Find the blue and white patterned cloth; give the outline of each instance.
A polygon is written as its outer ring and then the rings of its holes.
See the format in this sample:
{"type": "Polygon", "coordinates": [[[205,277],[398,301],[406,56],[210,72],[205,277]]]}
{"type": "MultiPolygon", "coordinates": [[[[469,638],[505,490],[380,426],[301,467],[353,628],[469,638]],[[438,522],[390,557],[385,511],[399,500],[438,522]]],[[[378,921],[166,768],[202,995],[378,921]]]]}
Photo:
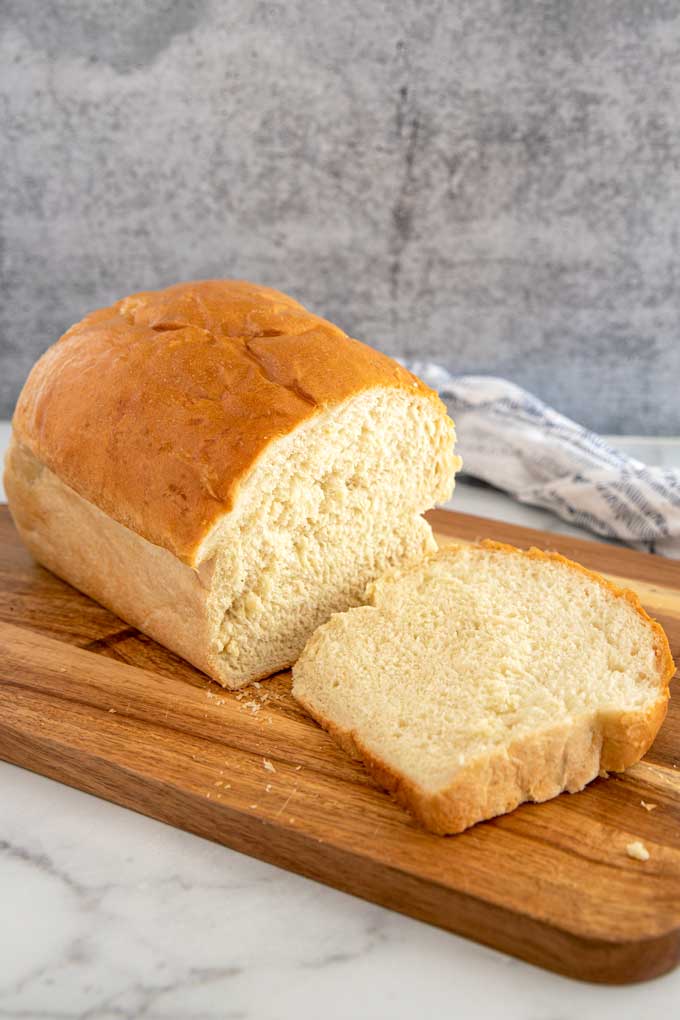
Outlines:
{"type": "Polygon", "coordinates": [[[601,437],[566,418],[517,385],[498,377],[454,376],[440,366],[424,362],[409,362],[407,367],[440,393],[455,421],[465,473],[499,487],[521,502],[549,509],[568,522],[605,537],[617,539],[635,547],[671,557],[680,557],[680,471],[649,466],[611,447],[601,437]]]}

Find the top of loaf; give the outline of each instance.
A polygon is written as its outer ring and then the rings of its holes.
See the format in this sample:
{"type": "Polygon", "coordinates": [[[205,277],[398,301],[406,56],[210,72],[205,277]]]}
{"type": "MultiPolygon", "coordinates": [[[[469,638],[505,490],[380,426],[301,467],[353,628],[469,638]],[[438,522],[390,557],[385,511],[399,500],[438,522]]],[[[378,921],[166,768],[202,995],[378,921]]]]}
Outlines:
{"type": "Polygon", "coordinates": [[[15,436],[70,487],[120,523],[193,565],[200,545],[215,523],[233,508],[239,487],[267,446],[319,412],[373,387],[393,387],[435,400],[445,410],[435,393],[393,360],[354,339],[279,291],[238,280],[205,280],[137,293],[85,317],[62,336],[35,364],[19,398],[13,421],[15,436]]]}

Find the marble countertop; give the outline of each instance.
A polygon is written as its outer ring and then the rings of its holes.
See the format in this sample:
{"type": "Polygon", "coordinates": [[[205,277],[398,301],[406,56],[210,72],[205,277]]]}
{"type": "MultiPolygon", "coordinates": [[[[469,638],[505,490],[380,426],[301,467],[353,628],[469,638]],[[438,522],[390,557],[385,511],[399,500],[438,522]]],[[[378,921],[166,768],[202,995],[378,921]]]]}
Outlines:
{"type": "MultiPolygon", "coordinates": [[[[680,971],[643,985],[613,989],[566,980],[504,955],[255,860],[0,761],[0,1019],[21,1020],[186,1020],[278,1020],[440,1017],[529,1020],[637,1020],[675,1015],[680,1001],[680,971]]],[[[456,509],[571,534],[583,534],[543,511],[522,507],[496,491],[463,480],[456,493],[456,509]]],[[[618,444],[649,462],[680,466],[680,440],[617,440],[618,444]]],[[[0,454],[8,437],[9,427],[0,424],[0,454]]]]}

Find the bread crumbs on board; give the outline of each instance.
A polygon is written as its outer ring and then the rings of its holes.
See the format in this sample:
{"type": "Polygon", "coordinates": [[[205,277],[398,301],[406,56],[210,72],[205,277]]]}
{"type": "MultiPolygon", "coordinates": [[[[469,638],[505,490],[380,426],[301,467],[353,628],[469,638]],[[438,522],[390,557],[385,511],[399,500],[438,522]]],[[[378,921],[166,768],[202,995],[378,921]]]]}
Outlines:
{"type": "Polygon", "coordinates": [[[627,855],[632,858],[643,862],[649,860],[650,854],[645,845],[639,840],[638,840],[627,843],[626,850],[627,855]]]}
{"type": "Polygon", "coordinates": [[[649,812],[654,810],[659,806],[655,803],[647,802],[641,799],[640,803],[643,808],[649,812]]]}
{"type": "Polygon", "coordinates": [[[266,758],[263,758],[263,766],[266,771],[271,772],[276,772],[276,768],[270,760],[266,758]]]}

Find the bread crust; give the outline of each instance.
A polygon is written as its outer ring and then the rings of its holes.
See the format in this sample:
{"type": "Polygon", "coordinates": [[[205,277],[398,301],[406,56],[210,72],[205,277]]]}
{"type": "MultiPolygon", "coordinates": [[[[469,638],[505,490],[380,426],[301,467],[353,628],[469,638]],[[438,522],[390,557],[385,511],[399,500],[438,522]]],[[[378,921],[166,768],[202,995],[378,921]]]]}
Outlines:
{"type": "Polygon", "coordinates": [[[361,343],[280,292],[239,280],[207,280],[138,293],[89,315],[66,332],[34,366],[20,396],[13,420],[14,434],[23,445],[70,488],[119,523],[193,567],[201,562],[201,545],[219,519],[233,508],[240,486],[269,445],[321,411],[373,387],[395,387],[434,401],[444,417],[447,412],[436,394],[393,360],[361,343]]]}
{"type": "Polygon", "coordinates": [[[207,608],[210,579],[182,563],[168,551],[152,544],[117,522],[66,485],[13,436],[6,460],[6,484],[14,521],[25,545],[39,562],[134,626],[173,650],[210,675],[217,675],[219,663],[212,653],[207,608]]]}
{"type": "MultiPolygon", "coordinates": [[[[477,546],[508,554],[558,562],[589,577],[617,598],[624,599],[652,630],[658,673],[658,699],[645,711],[590,714],[523,739],[496,753],[471,762],[458,773],[450,785],[434,792],[428,791],[391,766],[368,748],[354,730],[341,727],[323,715],[293,687],[293,694],[299,702],[351,757],[362,761],[376,782],[383,787],[427,829],[438,835],[456,834],[476,823],[509,812],[526,801],[543,802],[563,792],[578,792],[601,773],[622,771],[641,759],[653,742],[666,716],[670,682],[676,669],[666,635],[659,623],[648,615],[634,592],[619,587],[597,574],[557,553],[532,548],[526,551],[491,540],[483,540],[477,546]]],[[[428,558],[456,555],[460,547],[448,546],[428,558]]],[[[422,569],[422,562],[386,576],[401,576],[422,569]]]]}

